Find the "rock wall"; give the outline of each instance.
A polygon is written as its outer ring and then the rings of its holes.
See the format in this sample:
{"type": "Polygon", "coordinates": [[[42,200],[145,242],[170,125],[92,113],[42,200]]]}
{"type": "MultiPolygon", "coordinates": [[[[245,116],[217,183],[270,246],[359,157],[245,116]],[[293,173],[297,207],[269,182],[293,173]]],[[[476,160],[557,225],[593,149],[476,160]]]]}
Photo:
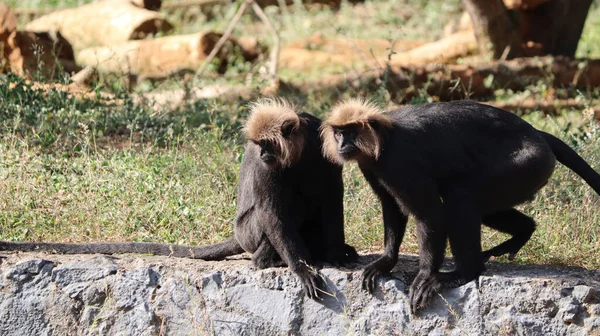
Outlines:
{"type": "MultiPolygon", "coordinates": [[[[600,272],[576,268],[563,268],[547,266],[525,266],[491,263],[485,276],[460,288],[446,291],[432,302],[431,306],[416,316],[410,315],[406,294],[408,281],[416,274],[416,257],[402,257],[393,278],[381,278],[375,295],[369,295],[360,289],[360,264],[353,270],[339,270],[327,268],[322,270],[333,295],[319,303],[304,298],[296,278],[285,268],[253,270],[246,259],[211,262],[148,256],[64,256],[33,254],[12,254],[2,261],[0,283],[0,335],[66,335],[75,334],[128,335],[442,335],[600,335],[600,272]]],[[[362,265],[374,257],[363,256],[362,265]]]]}

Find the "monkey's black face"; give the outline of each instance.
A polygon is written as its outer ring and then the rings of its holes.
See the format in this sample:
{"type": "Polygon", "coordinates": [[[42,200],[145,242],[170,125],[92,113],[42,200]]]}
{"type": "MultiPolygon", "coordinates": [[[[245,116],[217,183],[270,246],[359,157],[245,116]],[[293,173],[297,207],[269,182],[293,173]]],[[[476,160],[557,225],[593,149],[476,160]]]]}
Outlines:
{"type": "Polygon", "coordinates": [[[359,130],[355,127],[349,127],[345,128],[333,128],[334,134],[336,141],[338,154],[345,160],[349,160],[356,159],[360,152],[360,151],[356,144],[357,136],[359,130]]]}
{"type": "Polygon", "coordinates": [[[277,156],[272,143],[268,141],[260,141],[255,143],[259,148],[259,156],[262,161],[266,164],[269,165],[274,165],[277,161],[277,156]]]}

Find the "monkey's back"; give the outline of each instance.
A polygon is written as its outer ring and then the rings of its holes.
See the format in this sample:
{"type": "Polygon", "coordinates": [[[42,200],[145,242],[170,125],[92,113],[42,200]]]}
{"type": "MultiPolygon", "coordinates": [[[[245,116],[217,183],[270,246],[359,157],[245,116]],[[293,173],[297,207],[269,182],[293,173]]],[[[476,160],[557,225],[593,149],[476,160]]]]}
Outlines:
{"type": "Polygon", "coordinates": [[[548,146],[535,128],[514,114],[494,107],[470,101],[455,101],[453,102],[426,104],[409,106],[389,112],[395,128],[389,140],[394,143],[394,147],[404,148],[408,154],[408,159],[413,158],[425,169],[436,175],[466,174],[495,166],[509,160],[514,160],[514,154],[527,147],[535,149],[549,150],[548,146]]]}

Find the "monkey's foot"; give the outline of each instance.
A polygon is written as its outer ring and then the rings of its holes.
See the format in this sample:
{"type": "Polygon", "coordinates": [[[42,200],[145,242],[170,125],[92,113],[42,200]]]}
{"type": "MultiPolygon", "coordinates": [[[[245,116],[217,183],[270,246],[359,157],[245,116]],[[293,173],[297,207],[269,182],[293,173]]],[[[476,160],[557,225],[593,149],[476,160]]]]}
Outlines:
{"type": "Polygon", "coordinates": [[[510,261],[514,260],[518,252],[524,245],[512,238],[497,246],[483,252],[483,262],[487,262],[492,256],[497,257],[507,254],[510,261]]]}
{"type": "Polygon", "coordinates": [[[375,290],[376,284],[376,278],[381,275],[389,274],[392,269],[396,263],[397,260],[391,257],[384,255],[377,260],[366,267],[363,273],[363,277],[362,288],[372,294],[375,290]]]}
{"type": "Polygon", "coordinates": [[[409,298],[411,307],[411,311],[414,315],[421,309],[425,308],[433,297],[444,289],[460,287],[470,281],[464,279],[457,271],[441,273],[431,273],[420,271],[419,273],[411,285],[409,291],[409,298]]]}

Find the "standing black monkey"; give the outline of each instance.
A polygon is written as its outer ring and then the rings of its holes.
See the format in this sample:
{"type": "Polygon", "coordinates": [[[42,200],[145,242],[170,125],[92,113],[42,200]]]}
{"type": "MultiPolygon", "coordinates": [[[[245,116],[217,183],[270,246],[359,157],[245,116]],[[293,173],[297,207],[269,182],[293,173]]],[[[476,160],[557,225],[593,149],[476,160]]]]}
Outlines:
{"type": "Polygon", "coordinates": [[[339,265],[354,261],[358,256],[354,248],[344,243],[343,185],[340,167],[323,158],[319,130],[321,123],[319,119],[306,113],[297,113],[291,105],[282,100],[264,100],[254,103],[244,129],[244,133],[248,139],[239,174],[237,208],[238,212],[235,224],[235,237],[214,245],[197,247],[152,243],[66,243],[0,242],[0,251],[45,251],[66,254],[98,254],[139,253],[210,260],[217,260],[246,251],[252,253],[253,263],[259,268],[288,265],[300,278],[307,295],[312,298],[318,296],[319,276],[309,268],[313,263],[324,262],[339,265]]]}
{"type": "Polygon", "coordinates": [[[460,101],[410,106],[384,114],[372,104],[359,100],[351,100],[336,106],[321,128],[325,155],[334,162],[357,161],[360,169],[381,202],[385,231],[385,251],[379,259],[367,266],[364,272],[363,288],[374,292],[376,276],[389,272],[396,263],[400,245],[405,231],[408,214],[415,217],[419,242],[419,273],[410,287],[411,310],[416,311],[426,305],[429,299],[443,288],[457,287],[477,278],[484,269],[484,262],[492,256],[508,254],[511,259],[529,239],[535,229],[535,221],[512,207],[532,199],[537,191],[546,184],[553,172],[557,160],[582,177],[596,192],[600,195],[600,176],[574,151],[558,138],[536,129],[514,114],[497,108],[468,101],[460,101]],[[505,242],[482,253],[481,248],[480,223],[513,236],[505,242]],[[458,270],[451,272],[439,272],[445,250],[447,236],[458,270]]]}

